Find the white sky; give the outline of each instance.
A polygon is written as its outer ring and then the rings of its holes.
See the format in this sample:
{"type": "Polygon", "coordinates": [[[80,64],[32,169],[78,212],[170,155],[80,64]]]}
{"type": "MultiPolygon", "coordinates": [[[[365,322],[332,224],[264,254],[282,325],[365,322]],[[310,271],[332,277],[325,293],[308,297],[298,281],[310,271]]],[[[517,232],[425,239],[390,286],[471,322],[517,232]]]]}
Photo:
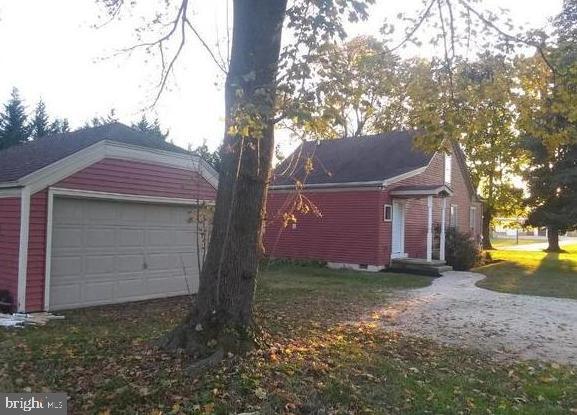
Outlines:
{"type": "MultiPolygon", "coordinates": [[[[140,118],[143,110],[151,104],[158,75],[156,61],[146,62],[142,56],[103,58],[110,57],[114,51],[132,44],[128,28],[134,28],[133,22],[116,23],[97,30],[92,27],[101,11],[94,0],[0,0],[0,37],[2,41],[0,69],[0,102],[6,102],[12,87],[18,87],[30,110],[41,96],[51,115],[68,118],[73,127],[79,127],[95,115],[105,116],[113,107],[122,122],[129,123],[140,118]]],[[[222,86],[223,80],[216,66],[201,47],[191,36],[188,45],[170,82],[170,87],[153,110],[147,112],[151,118],[158,116],[163,126],[170,129],[170,138],[174,143],[186,147],[190,142],[194,147],[206,139],[212,149],[222,140],[224,99],[222,86]]],[[[496,10],[500,7],[509,9],[515,23],[530,26],[542,26],[561,9],[562,0],[483,0],[483,8],[496,10]]],[[[196,10],[191,19],[212,46],[225,31],[226,24],[224,9],[225,0],[192,0],[192,7],[196,10]]],[[[385,16],[393,20],[399,12],[411,12],[420,8],[421,0],[377,0],[377,5],[372,7],[370,21],[348,29],[350,34],[377,34],[385,16]]],[[[156,4],[158,0],[143,0],[143,6],[156,4]]],[[[287,141],[286,134],[281,134],[281,140],[287,141]]],[[[427,48],[418,53],[428,55],[427,48]]]]}

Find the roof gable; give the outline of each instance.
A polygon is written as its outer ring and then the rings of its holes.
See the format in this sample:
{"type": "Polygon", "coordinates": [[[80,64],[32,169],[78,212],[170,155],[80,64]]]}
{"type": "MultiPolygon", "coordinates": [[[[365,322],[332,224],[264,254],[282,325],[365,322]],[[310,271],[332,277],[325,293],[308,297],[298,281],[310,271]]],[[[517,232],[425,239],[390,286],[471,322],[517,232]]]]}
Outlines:
{"type": "Polygon", "coordinates": [[[305,142],[276,168],[273,182],[274,186],[293,185],[297,180],[309,185],[325,185],[351,183],[383,182],[387,180],[427,166],[433,156],[413,147],[413,141],[416,131],[401,131],[369,136],[328,140],[318,142],[305,142]],[[305,171],[306,159],[312,159],[314,169],[307,175],[305,171]]]}
{"type": "Polygon", "coordinates": [[[81,129],[73,132],[46,136],[22,145],[12,147],[0,152],[0,183],[16,181],[39,170],[104,140],[135,146],[161,150],[177,153],[188,154],[186,150],[169,143],[156,139],[147,134],[134,129],[120,123],[112,123],[103,126],[81,129]]]}

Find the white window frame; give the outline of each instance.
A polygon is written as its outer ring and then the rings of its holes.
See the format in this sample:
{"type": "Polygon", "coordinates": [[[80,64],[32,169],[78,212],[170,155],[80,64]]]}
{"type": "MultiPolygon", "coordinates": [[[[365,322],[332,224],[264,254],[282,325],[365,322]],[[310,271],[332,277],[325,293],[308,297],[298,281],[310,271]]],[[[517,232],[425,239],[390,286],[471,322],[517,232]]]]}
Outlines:
{"type": "Polygon", "coordinates": [[[390,204],[385,204],[384,207],[383,214],[384,222],[392,222],[393,210],[393,206],[390,204]],[[389,213],[388,218],[387,215],[387,210],[389,213]]]}
{"type": "Polygon", "coordinates": [[[477,219],[476,221],[477,215],[477,207],[475,206],[471,206],[469,211],[470,215],[469,220],[469,226],[471,231],[476,232],[477,228],[477,219]]]}
{"type": "Polygon", "coordinates": [[[452,155],[448,153],[445,153],[444,162],[444,181],[445,183],[450,185],[452,182],[452,155]]]}

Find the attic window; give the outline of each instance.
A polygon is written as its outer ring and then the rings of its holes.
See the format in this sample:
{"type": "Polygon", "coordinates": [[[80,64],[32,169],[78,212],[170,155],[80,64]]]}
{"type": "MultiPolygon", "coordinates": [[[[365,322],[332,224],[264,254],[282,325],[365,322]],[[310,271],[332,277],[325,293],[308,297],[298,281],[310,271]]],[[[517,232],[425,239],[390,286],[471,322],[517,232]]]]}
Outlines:
{"type": "Polygon", "coordinates": [[[445,154],[444,167],[444,181],[445,183],[450,185],[451,184],[452,172],[452,158],[451,154],[445,154]]]}
{"type": "Polygon", "coordinates": [[[385,222],[389,222],[392,221],[392,205],[386,204],[384,206],[384,220],[385,222]]]}

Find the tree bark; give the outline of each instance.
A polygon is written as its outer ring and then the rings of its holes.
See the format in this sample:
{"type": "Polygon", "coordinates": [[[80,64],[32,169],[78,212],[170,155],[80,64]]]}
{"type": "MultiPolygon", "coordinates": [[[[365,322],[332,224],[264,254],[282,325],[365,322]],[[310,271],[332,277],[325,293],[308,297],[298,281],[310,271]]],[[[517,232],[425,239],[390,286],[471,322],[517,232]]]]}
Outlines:
{"type": "Polygon", "coordinates": [[[491,207],[487,206],[483,213],[482,230],[482,234],[483,238],[482,245],[483,250],[492,250],[494,249],[491,242],[491,224],[493,216],[493,211],[491,207]]]}
{"type": "Polygon", "coordinates": [[[545,252],[562,252],[562,251],[559,244],[559,232],[557,228],[553,227],[548,227],[548,233],[547,231],[548,239],[548,247],[545,252]]]}
{"type": "Polygon", "coordinates": [[[288,0],[235,0],[231,60],[225,88],[226,122],[224,144],[221,148],[221,167],[212,234],[200,281],[198,296],[190,314],[176,329],[161,340],[161,346],[170,349],[184,349],[189,352],[203,354],[211,352],[203,347],[207,339],[214,339],[224,349],[234,349],[238,344],[237,340],[245,335],[252,324],[253,300],[259,261],[262,250],[262,227],[274,148],[274,124],[277,74],[280,55],[282,29],[288,0]]]}

